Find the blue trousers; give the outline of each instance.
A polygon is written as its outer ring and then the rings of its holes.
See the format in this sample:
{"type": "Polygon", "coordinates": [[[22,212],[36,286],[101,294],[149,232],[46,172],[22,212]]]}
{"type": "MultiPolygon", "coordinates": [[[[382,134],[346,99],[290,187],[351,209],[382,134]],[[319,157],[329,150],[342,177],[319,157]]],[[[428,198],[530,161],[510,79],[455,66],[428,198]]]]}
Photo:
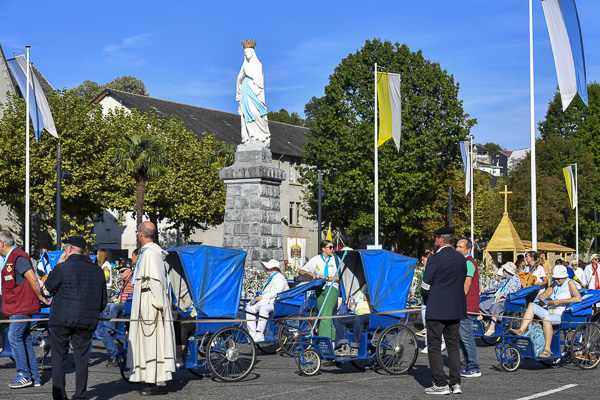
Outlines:
{"type": "MultiPolygon", "coordinates": [[[[9,325],[8,338],[15,361],[17,373],[21,374],[35,382],[40,382],[40,376],[38,370],[38,365],[32,343],[30,334],[31,322],[16,322],[9,325]]],[[[9,320],[22,319],[30,319],[33,315],[12,315],[9,320]]]]}
{"type": "Polygon", "coordinates": [[[461,364],[462,371],[475,371],[480,372],[480,366],[478,362],[478,354],[473,332],[473,320],[474,316],[468,315],[467,318],[460,320],[459,332],[460,338],[460,345],[463,356],[463,360],[461,364]]]}
{"type": "Polygon", "coordinates": [[[353,348],[360,348],[360,343],[364,328],[368,326],[370,319],[370,314],[360,315],[353,315],[351,314],[346,317],[333,319],[333,323],[336,331],[336,347],[346,344],[349,344],[347,328],[353,328],[353,334],[352,341],[349,345],[353,348]]]}

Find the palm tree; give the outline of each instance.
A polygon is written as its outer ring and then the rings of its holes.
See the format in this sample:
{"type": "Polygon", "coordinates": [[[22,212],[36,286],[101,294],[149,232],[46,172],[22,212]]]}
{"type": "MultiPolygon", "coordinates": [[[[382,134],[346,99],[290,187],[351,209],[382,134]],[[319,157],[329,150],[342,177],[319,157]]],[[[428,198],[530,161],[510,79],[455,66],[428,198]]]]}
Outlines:
{"type": "MultiPolygon", "coordinates": [[[[129,174],[135,179],[136,184],[135,188],[136,202],[136,227],[141,224],[144,213],[144,204],[145,188],[148,180],[158,176],[164,172],[167,160],[165,153],[165,146],[158,136],[147,133],[135,134],[125,136],[121,147],[116,148],[111,158],[114,172],[129,174]]],[[[140,246],[138,237],[138,247],[140,246]]]]}

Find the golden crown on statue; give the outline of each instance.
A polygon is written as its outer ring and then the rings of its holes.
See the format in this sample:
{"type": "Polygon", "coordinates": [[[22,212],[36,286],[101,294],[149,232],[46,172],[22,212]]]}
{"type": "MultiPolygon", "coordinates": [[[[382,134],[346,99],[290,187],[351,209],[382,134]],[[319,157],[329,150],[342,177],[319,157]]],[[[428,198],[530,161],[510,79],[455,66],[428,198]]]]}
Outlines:
{"type": "Polygon", "coordinates": [[[257,42],[254,40],[242,40],[241,43],[242,44],[244,48],[253,48],[255,47],[257,42]]]}

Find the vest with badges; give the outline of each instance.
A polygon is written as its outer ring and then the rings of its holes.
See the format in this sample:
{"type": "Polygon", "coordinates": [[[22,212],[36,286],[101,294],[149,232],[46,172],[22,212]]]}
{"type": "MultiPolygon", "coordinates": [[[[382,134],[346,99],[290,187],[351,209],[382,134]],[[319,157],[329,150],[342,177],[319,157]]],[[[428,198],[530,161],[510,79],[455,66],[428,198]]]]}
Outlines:
{"type": "Polygon", "coordinates": [[[31,260],[27,254],[19,248],[15,248],[11,253],[4,267],[1,272],[2,286],[2,313],[7,316],[18,315],[27,315],[39,313],[41,308],[40,303],[32,288],[27,280],[20,285],[16,285],[15,280],[15,264],[18,257],[24,257],[28,262],[31,267],[31,260]]]}

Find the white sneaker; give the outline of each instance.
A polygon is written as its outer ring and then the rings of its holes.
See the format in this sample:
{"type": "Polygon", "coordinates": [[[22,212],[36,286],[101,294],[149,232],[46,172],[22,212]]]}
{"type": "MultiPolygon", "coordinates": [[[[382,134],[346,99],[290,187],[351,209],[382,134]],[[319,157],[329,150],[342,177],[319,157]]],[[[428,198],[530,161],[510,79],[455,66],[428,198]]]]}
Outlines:
{"type": "Polygon", "coordinates": [[[256,332],[254,337],[253,338],[255,342],[264,342],[265,340],[264,334],[260,332],[256,332]]]}
{"type": "Polygon", "coordinates": [[[463,393],[460,384],[455,384],[450,387],[452,394],[461,394],[463,393]]]}
{"type": "Polygon", "coordinates": [[[416,333],[415,334],[415,335],[421,337],[425,337],[426,335],[426,329],[424,329],[416,333]]]}
{"type": "Polygon", "coordinates": [[[447,395],[451,394],[450,388],[448,385],[444,386],[435,386],[435,385],[431,387],[424,390],[426,394],[439,395],[447,395]]]}
{"type": "Polygon", "coordinates": [[[421,353],[424,354],[428,354],[428,348],[427,346],[421,350],[421,353]]]}

